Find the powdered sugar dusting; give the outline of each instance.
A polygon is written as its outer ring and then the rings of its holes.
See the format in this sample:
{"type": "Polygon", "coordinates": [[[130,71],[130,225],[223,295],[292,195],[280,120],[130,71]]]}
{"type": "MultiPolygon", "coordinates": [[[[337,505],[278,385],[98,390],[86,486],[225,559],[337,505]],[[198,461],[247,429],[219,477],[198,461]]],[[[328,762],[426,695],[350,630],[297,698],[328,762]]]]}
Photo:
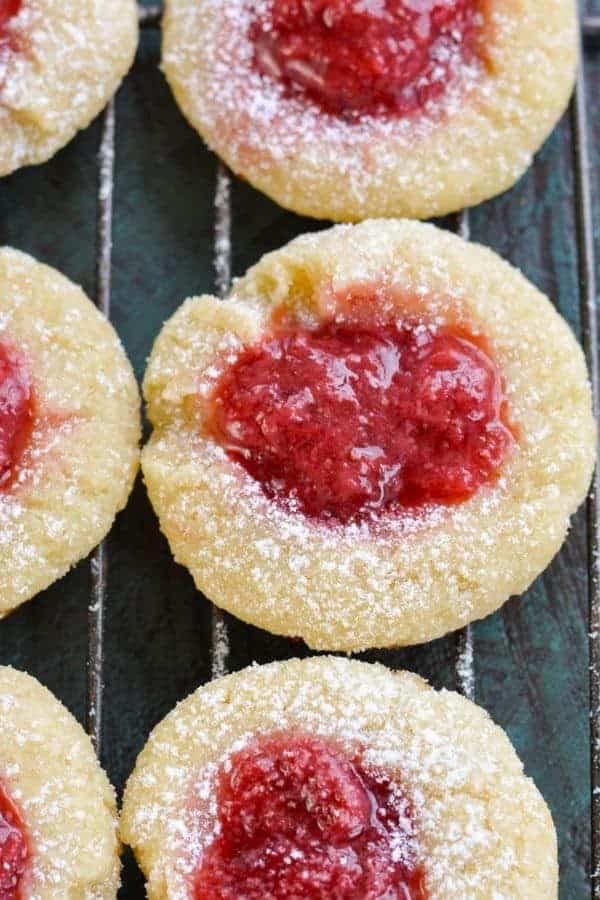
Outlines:
{"type": "MultiPolygon", "coordinates": [[[[208,896],[225,882],[224,896],[253,898],[310,896],[315,888],[322,896],[347,896],[349,868],[353,873],[354,894],[367,897],[406,890],[413,900],[425,900],[418,888],[421,877],[410,805],[395,772],[393,781],[383,771],[364,764],[364,747],[347,748],[312,734],[286,731],[259,736],[236,754],[228,756],[218,770],[216,782],[198,793],[218,798],[217,814],[209,841],[197,866],[194,882],[208,896]],[[270,824],[268,833],[264,832],[267,817],[270,824]],[[415,885],[415,895],[407,888],[415,885]]],[[[206,813],[212,804],[192,791],[191,807],[206,813]]]]}
{"type": "Polygon", "coordinates": [[[25,894],[29,900],[45,900],[52,897],[74,896],[94,900],[114,899],[119,883],[119,869],[116,806],[114,793],[97,762],[90,742],[81,727],[56,699],[31,677],[7,668],[0,669],[0,779],[22,814],[31,843],[31,870],[27,877],[25,894]]]}
{"type": "Polygon", "coordinates": [[[15,250],[0,250],[0,340],[6,340],[24,353],[32,374],[36,403],[34,429],[15,483],[0,495],[0,617],[50,584],[101,541],[128,494],[138,465],[139,415],[137,386],[116,334],[78,288],[62,276],[15,250]]]}
{"type": "MultiPolygon", "coordinates": [[[[200,6],[191,0],[169,0],[164,29],[163,66],[187,117],[228,165],[284,205],[321,218],[352,220],[376,215],[425,217],[455,210],[506,188],[520,175],[566,103],[576,55],[573,24],[568,13],[546,20],[528,4],[518,15],[504,5],[488,4],[478,25],[484,34],[485,56],[456,62],[454,75],[441,97],[426,101],[422,113],[400,117],[360,115],[351,121],[326,113],[306,98],[287,93],[275,77],[257,72],[249,32],[257,16],[264,19],[271,7],[271,0],[205,0],[200,6]]],[[[419,3],[425,25],[431,4],[419,3]]]]}
{"type": "Polygon", "coordinates": [[[288,730],[334,738],[350,751],[364,746],[364,767],[396,777],[408,796],[413,812],[415,841],[409,849],[424,866],[430,900],[452,897],[494,897],[498,900],[537,900],[542,896],[552,896],[556,877],[556,851],[554,834],[546,808],[532,784],[522,776],[522,768],[505,736],[491,723],[486,714],[458,696],[435,692],[414,676],[340,659],[324,658],[258,667],[201,689],[181,705],[155,730],[128,786],[123,811],[124,836],[137,849],[146,848],[160,836],[146,862],[151,882],[162,883],[174,900],[187,897],[188,878],[218,829],[214,784],[220,767],[257,735],[288,730]]]}
{"type": "Polygon", "coordinates": [[[150,361],[145,384],[150,416],[157,428],[144,454],[145,481],[176,558],[190,569],[200,590],[229,611],[274,633],[301,636],[314,648],[349,650],[428,640],[495,610],[512,593],[521,593],[563,540],[569,516],[585,494],[593,461],[594,432],[583,358],[570,331],[545,299],[521,276],[489,252],[428,226],[405,222],[370,222],[303,237],[265,259],[234,285],[232,296],[224,303],[206,297],[188,301],[165,328],[150,361]],[[207,394],[219,371],[243,344],[262,338],[275,309],[295,316],[309,327],[335,312],[335,298],[350,285],[378,285],[378,312],[385,320],[404,308],[407,293],[431,320],[447,321],[458,310],[488,338],[505,380],[511,419],[518,428],[518,441],[496,482],[460,506],[430,509],[387,522],[379,531],[364,523],[325,527],[268,500],[258,484],[202,431],[202,407],[197,394],[207,394]],[[554,374],[550,384],[547,374],[550,355],[554,374]]]}
{"type": "Polygon", "coordinates": [[[431,0],[427,3],[378,1],[342,3],[319,0],[271,0],[254,4],[254,14],[249,34],[254,47],[253,63],[266,79],[278,81],[287,95],[310,102],[335,116],[351,121],[365,114],[374,118],[387,117],[418,116],[424,106],[442,97],[463,66],[477,57],[481,18],[477,5],[470,0],[431,0]]]}
{"type": "MultiPolygon", "coordinates": [[[[306,164],[317,163],[324,144],[330,154],[334,154],[340,168],[340,179],[354,178],[358,159],[368,162],[368,147],[390,137],[410,143],[416,133],[427,134],[442,115],[448,116],[459,107],[465,91],[476,85],[481,75],[481,65],[476,62],[463,66],[441,102],[432,102],[421,117],[407,119],[364,115],[350,122],[338,117],[326,114],[309,101],[286,95],[278,81],[260,74],[253,65],[254,48],[249,36],[251,24],[258,18],[266,19],[270,8],[270,0],[238,0],[225,4],[215,0],[206,0],[203,16],[207,32],[202,38],[211,72],[210,82],[203,86],[208,93],[208,103],[204,106],[203,119],[205,127],[223,135],[230,141],[228,155],[233,160],[234,168],[251,160],[253,164],[268,167],[270,159],[292,159],[301,145],[306,164]]],[[[186,48],[168,48],[163,61],[166,66],[177,62],[177,54],[186,48]]],[[[353,183],[348,188],[352,191],[359,187],[353,183]]]]}
{"type": "Polygon", "coordinates": [[[6,174],[21,166],[46,160],[98,114],[115,91],[133,59],[137,41],[137,7],[133,0],[85,0],[62,0],[59,7],[37,0],[23,0],[21,11],[6,25],[11,41],[0,47],[0,175],[6,174]]]}

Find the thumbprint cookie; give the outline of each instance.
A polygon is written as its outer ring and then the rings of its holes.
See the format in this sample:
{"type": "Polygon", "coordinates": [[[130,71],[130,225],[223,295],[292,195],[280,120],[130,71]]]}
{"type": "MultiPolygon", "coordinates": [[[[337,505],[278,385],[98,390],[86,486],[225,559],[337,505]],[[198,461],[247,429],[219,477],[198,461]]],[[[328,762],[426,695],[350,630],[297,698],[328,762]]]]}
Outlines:
{"type": "Polygon", "coordinates": [[[324,657],[254,667],[204,686],[181,703],[153,730],[126,788],[121,823],[121,836],[133,849],[145,875],[150,900],[315,900],[381,898],[392,900],[445,900],[449,898],[543,900],[557,899],[557,846],[551,814],[505,735],[480,707],[452,692],[433,690],[423,679],[406,672],[392,672],[378,665],[324,657]]]}
{"type": "Polygon", "coordinates": [[[285,207],[305,215],[342,221],[399,216],[427,218],[476,204],[511,187],[521,175],[564,111],[573,87],[577,54],[576,3],[570,0],[358,0],[167,0],[164,24],[163,69],[185,117],[233,170],[285,207]]]}
{"type": "Polygon", "coordinates": [[[552,559],[564,539],[570,518],[586,494],[594,462],[595,444],[590,391],[583,355],[568,326],[540,292],[495,253],[426,224],[383,219],[304,236],[264,258],[236,283],[225,302],[209,296],[188,299],[168,323],[155,344],[145,379],[145,393],[154,433],[141,458],[149,494],[176,559],[190,570],[199,589],[215,603],[244,620],[278,634],[301,637],[314,649],[351,650],[425,642],[494,611],[511,595],[521,593],[552,559]]]}
{"type": "Polygon", "coordinates": [[[137,5],[132,0],[0,0],[0,175],[5,175],[23,166],[44,162],[70,141],[77,131],[87,126],[114,94],[133,60],[137,44],[137,5]]]}
{"type": "Polygon", "coordinates": [[[119,845],[115,794],[95,755],[90,740],[76,720],[52,694],[30,675],[0,666],[0,896],[3,900],[83,898],[115,900],[120,881],[119,845]]]}
{"type": "Polygon", "coordinates": [[[132,370],[114,330],[78,287],[54,270],[17,251],[0,248],[0,618],[54,582],[96,546],[107,533],[117,512],[126,504],[138,466],[140,427],[139,394],[132,370]]]}

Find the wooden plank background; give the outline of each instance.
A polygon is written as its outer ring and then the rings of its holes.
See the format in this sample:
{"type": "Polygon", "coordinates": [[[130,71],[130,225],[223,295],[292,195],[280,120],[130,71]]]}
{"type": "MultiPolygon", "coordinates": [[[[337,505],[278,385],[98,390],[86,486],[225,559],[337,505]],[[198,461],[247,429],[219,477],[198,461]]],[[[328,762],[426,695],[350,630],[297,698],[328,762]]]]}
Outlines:
{"type": "MultiPolygon", "coordinates": [[[[586,522],[581,512],[561,553],[523,599],[512,599],[501,611],[473,628],[477,700],[507,732],[552,809],[560,838],[561,900],[579,900],[590,896],[590,802],[586,522]]],[[[117,119],[112,318],[141,379],[149,349],[162,324],[186,296],[214,289],[213,247],[217,162],[182,118],[158,69],[159,30],[145,29],[137,60],[117,99],[117,119]]],[[[180,699],[210,677],[211,607],[197,595],[187,572],[174,564],[139,481],[129,506],[119,518],[108,542],[109,573],[105,628],[105,698],[102,761],[119,792],[151,727],[180,699]]],[[[508,194],[471,211],[472,238],[496,249],[550,295],[578,334],[580,326],[574,210],[571,125],[567,114],[538,157],[531,171],[508,194]]],[[[98,121],[48,164],[16,174],[0,182],[0,242],[28,251],[94,292],[97,161],[100,127],[98,121]]],[[[86,708],[87,609],[90,587],[90,564],[84,561],[61,581],[0,625],[0,663],[14,665],[39,677],[84,722],[86,708]]],[[[323,225],[285,212],[243,183],[232,182],[233,273],[240,274],[263,253],[301,233],[323,225]]],[[[428,677],[435,686],[457,687],[457,638],[452,635],[423,648],[365,654],[394,667],[408,667],[428,677]]],[[[304,653],[303,646],[273,637],[227,617],[231,643],[230,669],[304,653]]],[[[600,49],[586,54],[597,230],[600,226],[600,122],[597,99],[600,83],[600,49]]],[[[133,900],[144,896],[142,878],[127,856],[122,896],[133,900]]],[[[600,0],[590,0],[587,13],[600,13],[600,0]]]]}

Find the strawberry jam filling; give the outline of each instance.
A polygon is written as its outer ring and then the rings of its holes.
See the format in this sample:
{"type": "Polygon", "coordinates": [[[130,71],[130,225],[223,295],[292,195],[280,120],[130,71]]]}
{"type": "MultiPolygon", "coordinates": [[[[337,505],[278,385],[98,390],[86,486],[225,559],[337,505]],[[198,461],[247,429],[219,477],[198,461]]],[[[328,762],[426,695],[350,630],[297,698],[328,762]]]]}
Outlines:
{"type": "Polygon", "coordinates": [[[208,430],[226,450],[261,485],[265,494],[313,518],[342,521],[372,519],[384,513],[394,515],[428,504],[456,504],[464,501],[495,478],[514,440],[508,423],[502,376],[485,343],[464,329],[451,326],[429,326],[414,319],[382,325],[326,324],[313,331],[299,328],[274,333],[259,344],[245,348],[221,376],[211,395],[208,430]]]}
{"type": "Polygon", "coordinates": [[[211,845],[205,850],[193,878],[193,900],[320,900],[426,900],[423,870],[415,859],[415,844],[409,803],[397,781],[393,783],[387,775],[367,769],[358,753],[354,758],[328,740],[304,735],[279,734],[258,739],[232,757],[228,766],[221,769],[217,789],[219,832],[211,845]]]}
{"type": "Polygon", "coordinates": [[[34,410],[33,391],[31,379],[27,364],[21,354],[9,345],[0,343],[0,492],[9,488],[17,476],[20,461],[29,441],[33,426],[34,410]]]}
{"type": "Polygon", "coordinates": [[[269,0],[255,16],[249,33],[254,47],[254,64],[260,73],[280,82],[287,94],[304,94],[328,113],[349,118],[364,115],[404,116],[423,110],[426,104],[441,97],[462,66],[473,63],[477,58],[481,27],[480,0],[269,0]]]}
{"type": "Polygon", "coordinates": [[[22,883],[29,861],[29,849],[25,826],[16,807],[0,784],[0,900],[18,900],[22,895],[22,883]]]}
{"type": "Polygon", "coordinates": [[[0,49],[5,45],[10,44],[9,36],[7,32],[6,27],[12,18],[19,13],[22,4],[22,0],[0,0],[0,49]]]}

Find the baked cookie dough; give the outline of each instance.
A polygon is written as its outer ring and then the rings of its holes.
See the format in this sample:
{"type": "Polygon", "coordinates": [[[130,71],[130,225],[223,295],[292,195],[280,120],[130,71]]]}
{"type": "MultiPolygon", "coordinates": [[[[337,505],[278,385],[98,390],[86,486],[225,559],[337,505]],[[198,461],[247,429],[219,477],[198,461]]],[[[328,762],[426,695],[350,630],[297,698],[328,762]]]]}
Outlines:
{"type": "Polygon", "coordinates": [[[405,221],[372,221],[304,236],[264,258],[235,284],[224,303],[211,296],[188,299],[165,326],[151,354],[144,388],[154,432],[141,457],[148,492],[176,559],[190,570],[199,589],[218,606],[273,633],[302,638],[313,648],[345,651],[425,642],[493,612],[511,595],[522,593],[553,558],[565,538],[570,518],[587,493],[595,456],[595,429],[584,357],[567,325],[544,296],[517,271],[490,251],[429,225],[405,221]]]}
{"type": "Polygon", "coordinates": [[[77,131],[87,126],[100,112],[115,92],[132,63],[137,45],[137,4],[131,0],[5,0],[0,6],[0,177],[23,166],[44,162],[71,140],[77,131]]]}
{"type": "Polygon", "coordinates": [[[523,173],[567,106],[574,82],[577,53],[577,17],[575,0],[452,0],[352,2],[344,0],[167,0],[164,23],[163,68],[177,101],[187,119],[232,170],[285,207],[302,214],[339,221],[354,221],[376,216],[426,218],[474,205],[511,187],[523,173]]]}
{"type": "Polygon", "coordinates": [[[504,734],[480,707],[452,692],[436,691],[416,675],[338,658],[312,658],[251,668],[202,687],[181,703],[153,730],[126,788],[121,821],[121,838],[132,847],[147,879],[148,896],[154,900],[259,898],[389,896],[423,900],[466,898],[470,900],[554,900],[557,896],[557,846],[551,815],[504,734]],[[377,808],[376,824],[369,816],[377,808]]]}
{"type": "Polygon", "coordinates": [[[54,582],[101,541],[110,528],[117,512],[125,506],[138,468],[140,428],[139,395],[133,372],[113,328],[76,285],[57,272],[19,251],[0,248],[0,618],[54,582]]]}
{"type": "Polygon", "coordinates": [[[119,842],[115,794],[96,758],[90,740],[76,720],[50,692],[31,676],[6,667],[0,667],[0,848],[0,894],[7,900],[29,897],[41,900],[61,900],[65,897],[115,900],[120,882],[119,842]]]}

